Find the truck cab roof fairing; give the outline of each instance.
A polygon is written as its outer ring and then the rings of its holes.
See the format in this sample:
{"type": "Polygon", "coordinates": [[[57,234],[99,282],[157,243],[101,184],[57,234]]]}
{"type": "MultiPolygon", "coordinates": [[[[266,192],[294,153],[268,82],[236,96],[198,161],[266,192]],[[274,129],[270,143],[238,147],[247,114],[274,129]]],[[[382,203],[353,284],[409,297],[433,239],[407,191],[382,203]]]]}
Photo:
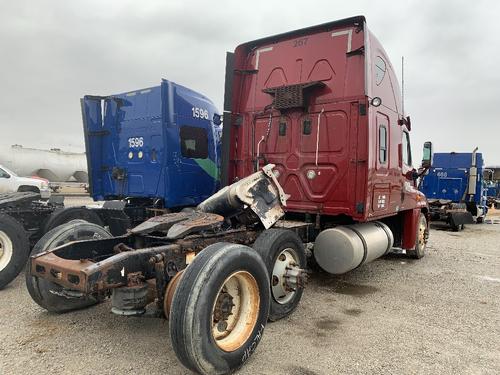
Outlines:
{"type": "Polygon", "coordinates": [[[262,45],[276,42],[293,37],[298,37],[323,31],[327,31],[344,26],[351,26],[358,23],[361,26],[365,25],[366,21],[365,16],[355,16],[353,17],[347,18],[305,28],[295,30],[258,39],[240,44],[236,49],[244,48],[248,51],[262,45]]]}

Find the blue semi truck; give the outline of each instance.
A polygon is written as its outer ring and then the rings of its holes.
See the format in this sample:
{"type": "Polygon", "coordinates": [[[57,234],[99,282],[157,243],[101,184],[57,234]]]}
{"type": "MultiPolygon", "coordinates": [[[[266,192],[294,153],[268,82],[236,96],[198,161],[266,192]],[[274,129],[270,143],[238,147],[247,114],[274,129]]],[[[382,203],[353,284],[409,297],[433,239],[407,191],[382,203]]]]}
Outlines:
{"type": "Polygon", "coordinates": [[[486,198],[487,191],[483,176],[484,163],[482,154],[477,152],[477,148],[471,153],[435,153],[431,169],[422,177],[420,184],[420,190],[427,196],[431,212],[431,221],[443,221],[447,223],[456,231],[463,229],[465,224],[479,223],[483,221],[488,209],[486,198]]]}
{"type": "Polygon", "coordinates": [[[91,194],[95,200],[123,200],[139,202],[143,206],[174,211],[187,206],[195,206],[219,189],[220,144],[221,124],[220,115],[212,102],[205,96],[187,88],[164,79],[159,86],[107,97],[85,96],[81,101],[84,130],[91,194]]]}
{"type": "Polygon", "coordinates": [[[0,289],[14,279],[25,265],[31,248],[44,234],[56,227],[72,220],[79,219],[105,227],[115,236],[123,234],[130,228],[156,215],[184,210],[194,207],[217,191],[220,186],[219,171],[220,167],[221,117],[213,102],[205,96],[190,89],[167,80],[161,80],[161,85],[115,95],[103,96],[83,96],[81,103],[91,196],[98,203],[87,206],[65,208],[61,202],[41,200],[39,195],[34,193],[19,193],[0,196],[0,289]]]}

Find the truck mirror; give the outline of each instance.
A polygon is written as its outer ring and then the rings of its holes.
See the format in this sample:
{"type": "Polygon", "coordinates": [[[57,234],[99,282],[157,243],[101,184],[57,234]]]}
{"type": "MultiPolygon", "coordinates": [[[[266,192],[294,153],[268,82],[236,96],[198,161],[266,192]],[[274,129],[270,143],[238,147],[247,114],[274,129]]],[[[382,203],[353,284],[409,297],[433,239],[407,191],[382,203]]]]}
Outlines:
{"type": "Polygon", "coordinates": [[[483,179],[488,181],[492,181],[493,179],[493,170],[489,169],[484,169],[483,172],[483,179]]]}
{"type": "Polygon", "coordinates": [[[425,168],[430,168],[432,164],[433,152],[432,146],[432,142],[428,141],[426,142],[425,142],[423,146],[423,150],[422,167],[425,168]]]}
{"type": "Polygon", "coordinates": [[[218,114],[214,114],[213,119],[213,123],[216,125],[221,125],[222,123],[221,116],[218,114]]]}
{"type": "Polygon", "coordinates": [[[398,119],[398,125],[403,126],[401,125],[406,125],[408,131],[411,131],[411,121],[410,116],[405,117],[407,118],[401,117],[403,118],[398,119]]]}

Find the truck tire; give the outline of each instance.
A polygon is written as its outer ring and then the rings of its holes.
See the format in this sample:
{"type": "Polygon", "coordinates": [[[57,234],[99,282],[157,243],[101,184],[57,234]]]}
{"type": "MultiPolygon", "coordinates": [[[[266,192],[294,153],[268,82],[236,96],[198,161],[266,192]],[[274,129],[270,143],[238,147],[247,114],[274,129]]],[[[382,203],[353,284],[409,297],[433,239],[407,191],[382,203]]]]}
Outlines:
{"type": "Polygon", "coordinates": [[[428,234],[428,230],[427,221],[424,214],[420,212],[419,220],[418,220],[416,229],[417,233],[417,237],[415,247],[412,249],[407,249],[406,252],[407,256],[414,259],[421,259],[425,254],[425,250],[427,242],[428,234]]]}
{"type": "MultiPolygon", "coordinates": [[[[39,305],[50,312],[61,313],[82,308],[93,305],[99,302],[97,296],[76,296],[73,298],[66,297],[60,294],[64,288],[50,281],[31,275],[29,265],[26,274],[26,283],[28,291],[33,300],[39,305]]],[[[39,253],[62,245],[71,241],[88,239],[103,238],[110,238],[111,234],[103,228],[95,224],[87,222],[83,220],[74,220],[55,228],[45,234],[37,243],[31,252],[31,256],[35,255],[39,253]]]]}
{"type": "Polygon", "coordinates": [[[294,291],[289,291],[285,290],[284,286],[286,267],[291,263],[295,263],[300,269],[305,269],[307,265],[307,260],[303,244],[299,236],[293,231],[284,229],[272,228],[261,233],[255,242],[252,247],[260,254],[266,266],[270,279],[271,299],[269,320],[276,321],[290,315],[297,307],[301,299],[303,291],[303,287],[299,287],[294,291]]]}
{"type": "Polygon", "coordinates": [[[8,215],[0,214],[0,289],[4,288],[4,287],[17,277],[25,265],[29,252],[29,240],[23,226],[15,219],[8,215]]]}
{"type": "Polygon", "coordinates": [[[224,374],[232,372],[243,365],[246,360],[253,354],[261,338],[267,321],[270,301],[269,283],[266,268],[260,256],[252,249],[244,245],[225,243],[216,243],[202,250],[184,271],[174,294],[170,315],[170,336],[175,353],[182,364],[191,370],[203,374],[224,374]]]}
{"type": "Polygon", "coordinates": [[[70,207],[59,210],[54,211],[47,219],[43,227],[43,232],[44,234],[57,227],[61,225],[69,222],[73,220],[83,220],[87,222],[95,224],[102,227],[105,225],[97,213],[85,207],[70,207]]]}

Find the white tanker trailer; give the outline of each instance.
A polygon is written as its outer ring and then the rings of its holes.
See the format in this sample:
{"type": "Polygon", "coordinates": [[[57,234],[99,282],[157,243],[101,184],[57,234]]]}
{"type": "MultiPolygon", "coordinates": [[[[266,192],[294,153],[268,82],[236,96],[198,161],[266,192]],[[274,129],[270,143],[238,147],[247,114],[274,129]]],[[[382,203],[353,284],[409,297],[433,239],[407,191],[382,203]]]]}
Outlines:
{"type": "Polygon", "coordinates": [[[10,147],[0,147],[0,163],[12,170],[21,176],[38,176],[46,179],[52,182],[65,182],[74,179],[78,182],[88,183],[87,165],[85,153],[64,152],[59,149],[44,150],[24,147],[20,145],[14,145],[10,147]]]}

